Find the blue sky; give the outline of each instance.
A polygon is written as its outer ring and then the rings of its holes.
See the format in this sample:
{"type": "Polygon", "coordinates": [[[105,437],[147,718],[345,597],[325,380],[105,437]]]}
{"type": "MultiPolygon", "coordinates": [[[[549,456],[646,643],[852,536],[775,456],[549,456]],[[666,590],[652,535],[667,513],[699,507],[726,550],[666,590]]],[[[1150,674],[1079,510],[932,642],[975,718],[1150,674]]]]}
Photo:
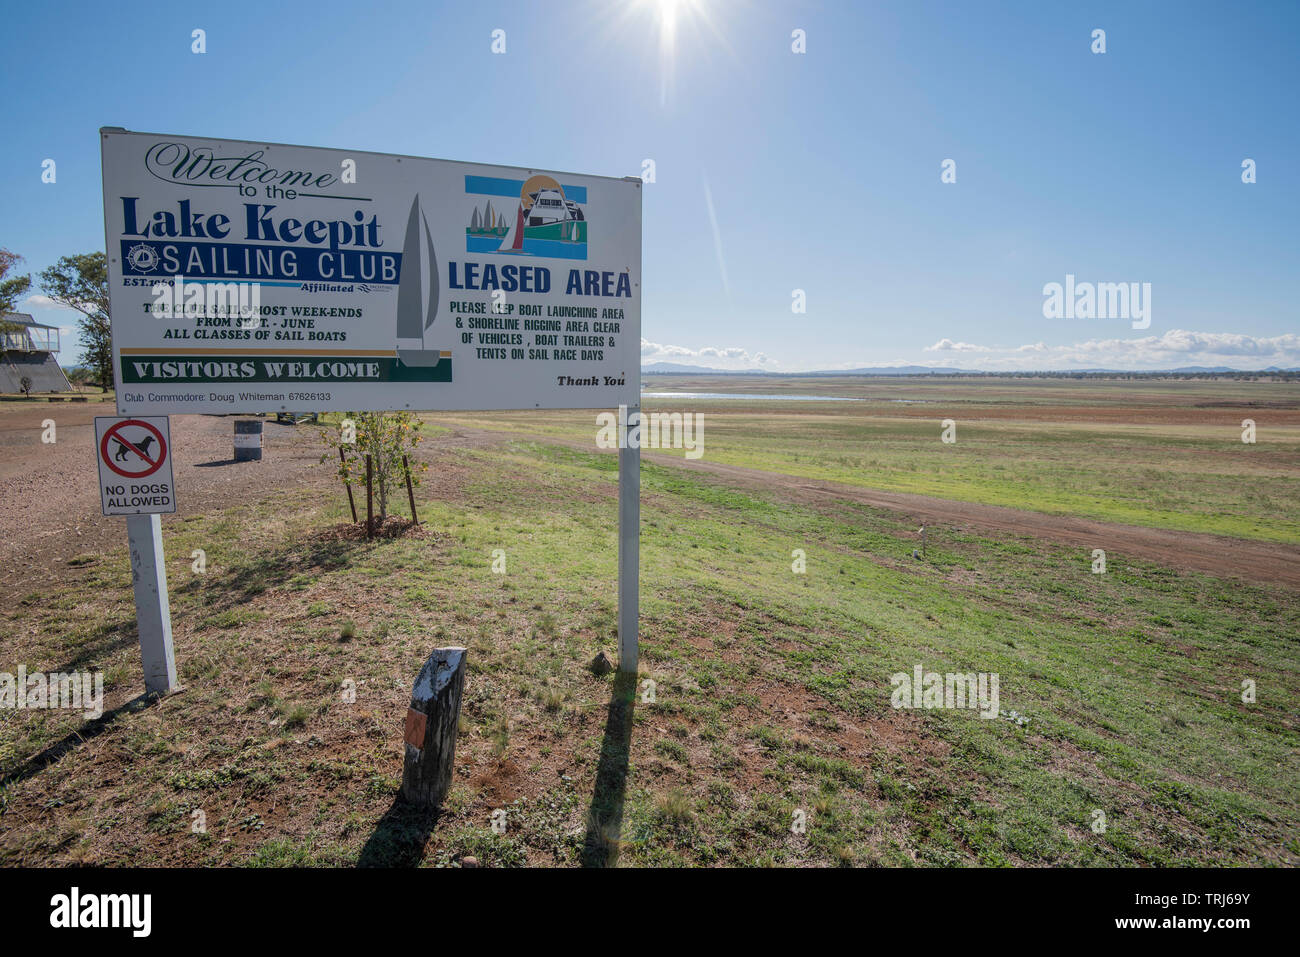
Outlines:
{"type": "MultiPolygon", "coordinates": [[[[1162,368],[1185,365],[1300,366],[1300,312],[1293,286],[1300,274],[1299,3],[797,3],[679,0],[675,3],[547,0],[515,3],[232,3],[185,12],[178,3],[23,4],[8,11],[0,51],[6,75],[7,144],[0,154],[0,245],[23,255],[33,274],[61,255],[103,248],[99,126],[339,147],[610,175],[639,174],[652,158],[656,179],[644,189],[644,359],[781,371],[910,363],[992,369],[1089,367],[1162,368]],[[1069,275],[1080,281],[1151,283],[1150,328],[1135,330],[1127,319],[1047,319],[1042,288],[1069,275]],[[194,28],[206,30],[207,53],[190,52],[194,28]],[[40,182],[45,158],[57,162],[57,183],[40,182]],[[494,29],[506,30],[506,54],[491,53],[494,29]],[[956,161],[956,183],[939,180],[944,159],[956,161]],[[1105,29],[1106,53],[1092,53],[1092,30],[1105,29]],[[1256,162],[1257,183],[1241,182],[1245,158],[1256,162]],[[791,50],[795,29],[806,31],[806,54],[791,50]],[[806,293],[806,313],[791,312],[795,289],[806,293]]],[[[33,299],[23,307],[47,322],[70,326],[76,318],[33,299]]]]}

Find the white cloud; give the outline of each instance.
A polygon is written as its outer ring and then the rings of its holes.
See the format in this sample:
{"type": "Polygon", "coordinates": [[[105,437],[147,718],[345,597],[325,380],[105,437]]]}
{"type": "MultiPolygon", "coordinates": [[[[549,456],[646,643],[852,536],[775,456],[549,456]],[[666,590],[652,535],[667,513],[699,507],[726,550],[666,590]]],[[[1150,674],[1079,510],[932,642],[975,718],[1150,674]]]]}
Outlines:
{"type": "Polygon", "coordinates": [[[1155,336],[1126,339],[1101,339],[1085,340],[1066,345],[1049,346],[1041,342],[1016,346],[992,346],[958,342],[945,338],[926,348],[926,352],[979,353],[970,360],[972,367],[1014,370],[1042,370],[1099,367],[1137,370],[1190,366],[1227,366],[1250,369],[1272,366],[1287,367],[1300,366],[1300,335],[1286,334],[1270,337],[1260,337],[1234,333],[1206,333],[1177,329],[1155,336]]]}
{"type": "Polygon", "coordinates": [[[658,361],[676,361],[686,359],[701,359],[709,361],[700,363],[682,363],[706,365],[719,368],[750,368],[767,367],[779,365],[778,361],[761,352],[751,354],[748,350],[740,347],[706,347],[696,350],[680,346],[655,343],[642,338],[641,343],[641,356],[646,364],[658,361]]]}
{"type": "Polygon", "coordinates": [[[926,352],[945,352],[949,351],[968,352],[980,352],[987,351],[988,348],[968,343],[960,342],[955,342],[948,338],[943,338],[933,345],[925,348],[926,352]]]}
{"type": "MultiPolygon", "coordinates": [[[[32,294],[15,306],[18,311],[37,312],[55,311],[73,314],[77,316],[82,315],[76,310],[55,301],[49,297],[42,294],[32,294]]],[[[94,306],[88,303],[87,308],[93,311],[94,306]]]]}
{"type": "Polygon", "coordinates": [[[34,294],[29,296],[19,304],[18,308],[22,310],[65,310],[72,311],[67,307],[57,303],[48,297],[42,294],[34,294]]]}

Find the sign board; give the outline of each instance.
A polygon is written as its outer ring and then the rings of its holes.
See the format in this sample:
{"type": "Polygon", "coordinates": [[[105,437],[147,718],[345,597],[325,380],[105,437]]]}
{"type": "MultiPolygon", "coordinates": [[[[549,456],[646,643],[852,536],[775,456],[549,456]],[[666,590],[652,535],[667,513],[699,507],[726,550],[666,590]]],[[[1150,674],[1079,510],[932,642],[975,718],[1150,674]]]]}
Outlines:
{"type": "Polygon", "coordinates": [[[95,417],[95,429],[102,511],[104,515],[136,515],[176,512],[168,416],[138,417],[95,417]]]}
{"type": "Polygon", "coordinates": [[[641,181],[364,152],[103,129],[101,137],[113,348],[119,414],[242,413],[311,410],[432,410],[637,407],[640,399],[641,181]]]}

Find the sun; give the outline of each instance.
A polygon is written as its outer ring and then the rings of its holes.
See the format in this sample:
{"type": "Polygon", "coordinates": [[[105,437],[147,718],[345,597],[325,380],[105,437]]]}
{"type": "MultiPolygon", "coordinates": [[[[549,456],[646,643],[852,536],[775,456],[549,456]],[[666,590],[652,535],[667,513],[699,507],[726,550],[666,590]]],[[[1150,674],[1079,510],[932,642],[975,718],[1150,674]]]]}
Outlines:
{"type": "Polygon", "coordinates": [[[694,57],[705,49],[711,54],[716,51],[729,55],[739,69],[744,67],[736,58],[720,22],[729,8],[744,5],[748,0],[633,0],[625,5],[604,4],[603,9],[610,21],[607,29],[622,41],[642,47],[648,46],[657,39],[657,55],[659,71],[660,105],[670,108],[675,85],[675,77],[679,56],[694,57]]]}
{"type": "Polygon", "coordinates": [[[685,0],[652,0],[658,10],[661,26],[666,31],[671,31],[675,29],[678,8],[685,5],[685,0]]]}
{"type": "Polygon", "coordinates": [[[645,0],[654,10],[659,20],[659,52],[661,72],[661,84],[660,95],[661,105],[666,105],[672,91],[676,53],[676,39],[679,16],[693,15],[696,11],[696,0],[645,0]]]}

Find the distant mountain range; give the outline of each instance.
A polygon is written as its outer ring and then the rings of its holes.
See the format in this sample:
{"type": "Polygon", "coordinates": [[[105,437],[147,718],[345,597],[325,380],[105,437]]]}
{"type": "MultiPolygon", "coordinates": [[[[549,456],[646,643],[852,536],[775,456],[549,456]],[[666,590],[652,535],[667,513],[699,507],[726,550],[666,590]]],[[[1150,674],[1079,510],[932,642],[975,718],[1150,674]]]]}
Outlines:
{"type": "Polygon", "coordinates": [[[758,369],[738,370],[727,370],[668,362],[656,362],[642,366],[642,374],[665,373],[689,373],[727,375],[902,375],[925,374],[950,374],[968,371],[954,368],[915,366],[878,367],[868,367],[840,370],[823,370],[793,373],[785,373],[758,369]]]}
{"type": "Polygon", "coordinates": [[[1187,366],[1170,369],[1140,370],[1107,369],[1103,368],[1046,370],[981,370],[920,366],[865,367],[839,370],[820,370],[790,373],[757,369],[737,370],[720,369],[668,362],[656,362],[642,366],[642,374],[690,374],[780,376],[843,376],[852,375],[875,376],[976,374],[981,375],[1012,374],[1031,374],[1036,371],[1070,374],[1203,374],[1245,372],[1249,373],[1300,372],[1300,367],[1280,368],[1272,366],[1262,369],[1241,369],[1225,366],[1187,366]]]}

